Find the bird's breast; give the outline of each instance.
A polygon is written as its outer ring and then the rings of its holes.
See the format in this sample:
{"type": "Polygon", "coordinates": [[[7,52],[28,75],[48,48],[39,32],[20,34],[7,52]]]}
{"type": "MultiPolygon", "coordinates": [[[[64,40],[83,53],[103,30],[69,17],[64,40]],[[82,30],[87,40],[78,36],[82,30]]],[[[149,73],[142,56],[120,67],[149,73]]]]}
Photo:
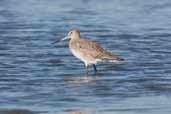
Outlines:
{"type": "Polygon", "coordinates": [[[75,42],[70,42],[69,44],[69,48],[72,54],[79,59],[85,62],[84,56],[83,55],[79,48],[76,44],[76,42],[74,43],[75,42]]]}

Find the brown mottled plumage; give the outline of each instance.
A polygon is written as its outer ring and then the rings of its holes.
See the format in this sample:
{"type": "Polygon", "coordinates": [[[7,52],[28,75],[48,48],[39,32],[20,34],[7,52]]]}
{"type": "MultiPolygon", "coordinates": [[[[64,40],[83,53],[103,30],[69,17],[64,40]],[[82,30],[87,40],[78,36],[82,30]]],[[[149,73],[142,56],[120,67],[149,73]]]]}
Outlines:
{"type": "Polygon", "coordinates": [[[116,56],[113,56],[112,53],[109,52],[103,49],[98,43],[85,39],[84,39],[80,37],[80,33],[79,30],[75,29],[72,29],[64,39],[70,39],[69,44],[69,48],[73,55],[77,57],[79,59],[84,62],[86,69],[87,72],[87,66],[92,64],[94,68],[95,72],[96,70],[97,72],[95,64],[99,63],[97,62],[108,61],[113,62],[120,61],[124,60],[116,56]]]}

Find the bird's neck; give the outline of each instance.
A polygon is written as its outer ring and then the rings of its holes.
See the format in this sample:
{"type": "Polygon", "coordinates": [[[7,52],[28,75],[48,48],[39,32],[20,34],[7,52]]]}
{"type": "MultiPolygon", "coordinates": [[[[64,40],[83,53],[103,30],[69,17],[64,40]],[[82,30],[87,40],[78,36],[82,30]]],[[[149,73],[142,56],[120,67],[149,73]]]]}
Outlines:
{"type": "Polygon", "coordinates": [[[82,38],[73,38],[69,41],[69,45],[70,43],[71,45],[80,40],[82,38]]]}
{"type": "Polygon", "coordinates": [[[81,38],[79,37],[75,37],[71,38],[71,41],[79,40],[81,38]]]}

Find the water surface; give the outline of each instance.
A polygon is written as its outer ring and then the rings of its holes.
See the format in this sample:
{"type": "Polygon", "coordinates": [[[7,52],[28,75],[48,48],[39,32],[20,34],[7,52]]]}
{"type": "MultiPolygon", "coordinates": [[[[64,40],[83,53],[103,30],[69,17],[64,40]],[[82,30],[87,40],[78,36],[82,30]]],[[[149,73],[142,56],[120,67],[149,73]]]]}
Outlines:
{"type": "Polygon", "coordinates": [[[0,3],[0,93],[0,109],[26,109],[45,114],[51,114],[64,113],[68,114],[75,111],[87,114],[135,114],[139,113],[144,114],[170,114],[171,110],[171,101],[170,97],[171,93],[171,23],[171,0],[158,1],[154,0],[148,0],[148,2],[144,0],[139,1],[135,0],[124,1],[116,0],[95,0],[91,1],[77,0],[73,1],[63,0],[54,1],[44,0],[39,1],[31,0],[1,0],[0,3]],[[126,62],[113,64],[109,63],[105,63],[97,65],[98,73],[94,73],[92,67],[89,67],[89,75],[85,77],[83,63],[72,56],[68,49],[68,42],[64,42],[54,45],[50,44],[58,39],[65,36],[70,28],[77,28],[81,30],[81,36],[99,43],[106,49],[110,51],[114,54],[124,58],[126,62]]]}

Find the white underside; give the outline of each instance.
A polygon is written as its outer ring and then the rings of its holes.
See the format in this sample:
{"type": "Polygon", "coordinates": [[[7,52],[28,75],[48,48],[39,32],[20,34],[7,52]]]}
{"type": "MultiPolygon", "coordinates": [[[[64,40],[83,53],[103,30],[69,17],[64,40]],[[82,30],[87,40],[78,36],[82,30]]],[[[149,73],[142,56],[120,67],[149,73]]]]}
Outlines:
{"type": "Polygon", "coordinates": [[[119,62],[116,60],[106,60],[96,59],[96,63],[107,62],[119,62]]]}
{"type": "Polygon", "coordinates": [[[95,64],[103,62],[119,62],[116,60],[109,60],[95,59],[94,61],[90,61],[86,59],[83,55],[74,50],[71,49],[72,54],[76,57],[82,61],[83,61],[86,66],[88,65],[95,64]]]}
{"type": "Polygon", "coordinates": [[[105,60],[99,59],[95,59],[95,61],[87,61],[84,56],[81,55],[73,50],[71,50],[72,54],[76,57],[82,61],[83,61],[86,66],[88,65],[95,64],[103,62],[119,62],[116,60],[105,60]]]}
{"type": "Polygon", "coordinates": [[[71,49],[72,54],[79,59],[85,63],[85,60],[83,56],[82,56],[77,52],[71,49]]]}

